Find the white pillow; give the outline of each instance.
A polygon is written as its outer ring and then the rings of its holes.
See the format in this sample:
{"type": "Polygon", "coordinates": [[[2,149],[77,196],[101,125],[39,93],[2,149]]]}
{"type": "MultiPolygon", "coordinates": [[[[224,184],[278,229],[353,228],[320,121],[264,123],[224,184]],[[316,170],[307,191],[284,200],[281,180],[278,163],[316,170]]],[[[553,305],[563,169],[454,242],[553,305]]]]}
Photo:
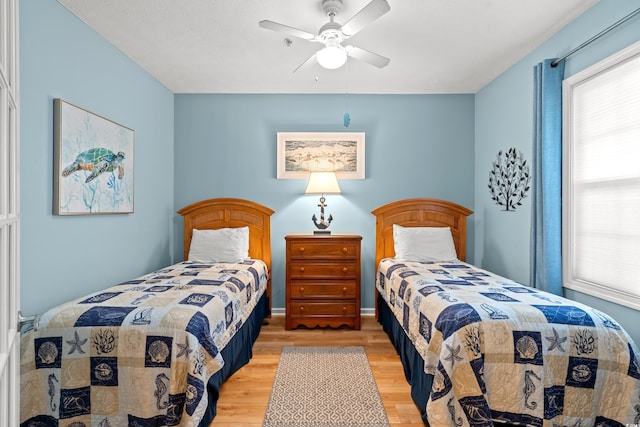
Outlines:
{"type": "Polygon", "coordinates": [[[249,246],[249,226],[234,228],[223,228],[215,230],[203,230],[193,229],[188,261],[201,262],[220,262],[237,263],[242,262],[249,258],[248,252],[249,246]]]}
{"type": "Polygon", "coordinates": [[[435,261],[450,261],[458,259],[450,228],[448,227],[404,227],[394,224],[393,231],[395,257],[400,260],[405,261],[432,262],[435,261]]]}

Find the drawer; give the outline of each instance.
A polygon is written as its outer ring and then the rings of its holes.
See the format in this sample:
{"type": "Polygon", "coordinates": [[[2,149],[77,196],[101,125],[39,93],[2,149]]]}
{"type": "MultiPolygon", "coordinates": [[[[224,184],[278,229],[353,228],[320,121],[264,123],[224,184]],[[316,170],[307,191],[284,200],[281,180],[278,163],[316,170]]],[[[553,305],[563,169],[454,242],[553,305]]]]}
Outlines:
{"type": "Polygon", "coordinates": [[[317,298],[330,299],[342,298],[353,299],[356,297],[356,292],[357,286],[355,280],[327,281],[307,281],[293,280],[290,285],[290,299],[319,299],[317,298]]]}
{"type": "Polygon", "coordinates": [[[288,265],[290,276],[292,279],[309,278],[330,278],[334,279],[338,278],[356,278],[359,273],[357,263],[349,262],[340,263],[292,262],[288,265]]]}
{"type": "Polygon", "coordinates": [[[292,241],[290,244],[290,254],[291,258],[328,258],[353,258],[358,256],[360,242],[335,242],[329,241],[325,242],[319,241],[292,241]]]}
{"type": "Polygon", "coordinates": [[[320,316],[324,315],[339,316],[355,316],[356,312],[355,302],[292,302],[290,306],[291,310],[291,316],[295,317],[306,316],[320,316]]]}

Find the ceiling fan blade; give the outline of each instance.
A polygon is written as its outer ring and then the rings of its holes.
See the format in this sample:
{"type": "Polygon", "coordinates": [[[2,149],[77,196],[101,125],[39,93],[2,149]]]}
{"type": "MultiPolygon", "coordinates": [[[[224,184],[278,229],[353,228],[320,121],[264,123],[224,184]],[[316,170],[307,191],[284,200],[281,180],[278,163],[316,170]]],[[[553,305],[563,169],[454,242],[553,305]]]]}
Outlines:
{"type": "Polygon", "coordinates": [[[299,38],[307,40],[312,41],[316,38],[316,35],[305,31],[271,21],[267,20],[263,20],[259,22],[259,26],[266,29],[282,32],[299,38]]]}
{"type": "Polygon", "coordinates": [[[346,23],[341,28],[342,33],[349,37],[355,34],[363,28],[383,15],[390,10],[390,6],[387,0],[373,0],[362,9],[346,23]]]}
{"type": "Polygon", "coordinates": [[[390,61],[390,59],[367,50],[363,49],[353,46],[346,46],[347,55],[356,59],[370,64],[379,68],[382,68],[388,65],[390,61]]]}
{"type": "Polygon", "coordinates": [[[293,70],[293,74],[294,73],[305,66],[311,61],[316,58],[316,54],[315,53],[311,56],[305,61],[295,69],[293,70]]]}

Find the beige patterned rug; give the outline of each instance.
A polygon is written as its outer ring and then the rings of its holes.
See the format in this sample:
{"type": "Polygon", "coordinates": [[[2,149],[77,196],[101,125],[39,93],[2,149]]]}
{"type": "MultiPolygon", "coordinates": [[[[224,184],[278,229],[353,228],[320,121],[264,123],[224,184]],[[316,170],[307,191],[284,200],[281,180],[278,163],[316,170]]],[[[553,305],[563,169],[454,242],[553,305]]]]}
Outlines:
{"type": "Polygon", "coordinates": [[[283,347],[264,421],[263,427],[377,427],[390,426],[364,348],[359,346],[344,347],[316,346],[291,346],[283,347]]]}

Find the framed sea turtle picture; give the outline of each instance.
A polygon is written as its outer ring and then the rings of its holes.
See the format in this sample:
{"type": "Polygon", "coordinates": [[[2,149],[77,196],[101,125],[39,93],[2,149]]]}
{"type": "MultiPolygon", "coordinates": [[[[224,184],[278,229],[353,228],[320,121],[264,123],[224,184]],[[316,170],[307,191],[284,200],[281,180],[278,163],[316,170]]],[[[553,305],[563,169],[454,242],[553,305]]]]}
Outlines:
{"type": "Polygon", "coordinates": [[[54,181],[53,214],[61,215],[133,213],[134,203],[134,161],[134,130],[61,99],[54,99],[54,181]]]}

